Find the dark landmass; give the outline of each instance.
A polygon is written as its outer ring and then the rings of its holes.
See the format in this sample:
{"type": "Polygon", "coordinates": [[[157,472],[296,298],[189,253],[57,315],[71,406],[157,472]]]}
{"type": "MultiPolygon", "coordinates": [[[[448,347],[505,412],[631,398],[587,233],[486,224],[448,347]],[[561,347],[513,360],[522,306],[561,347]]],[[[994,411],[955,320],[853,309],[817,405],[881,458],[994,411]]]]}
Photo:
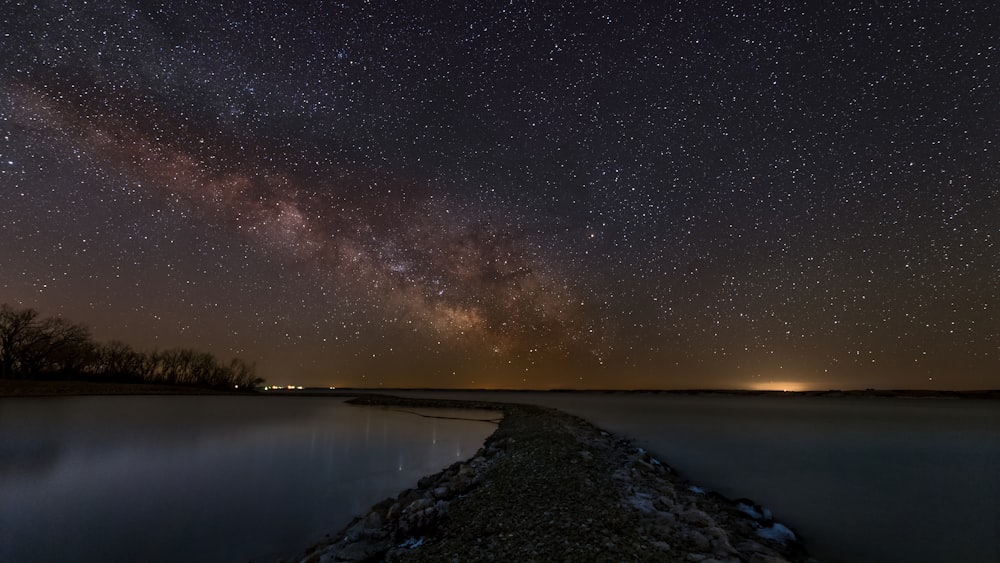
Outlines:
{"type": "Polygon", "coordinates": [[[733,501],[693,486],[668,466],[627,442],[598,429],[584,420],[546,407],[473,401],[405,399],[383,395],[361,395],[353,403],[399,407],[449,407],[502,410],[505,417],[474,457],[421,480],[416,487],[379,503],[368,512],[291,560],[304,563],[346,561],[370,562],[571,561],[702,561],[751,562],[812,561],[791,530],[773,521],[769,512],[748,500],[733,501]]]}
{"type": "Polygon", "coordinates": [[[157,394],[186,395],[209,394],[213,395],[228,394],[238,394],[232,391],[220,391],[206,388],[169,384],[129,383],[109,383],[85,381],[63,380],[8,380],[0,379],[0,397],[29,397],[52,396],[95,395],[148,395],[157,394]]]}
{"type": "MultiPolygon", "coordinates": [[[[854,398],[873,397],[904,398],[982,399],[1000,399],[1000,389],[992,390],[943,390],[897,389],[825,390],[799,391],[717,389],[648,390],[644,389],[622,390],[580,389],[552,389],[548,390],[526,389],[488,389],[460,388],[450,389],[426,388],[337,388],[335,392],[342,395],[373,392],[384,393],[416,391],[442,393],[454,392],[511,393],[595,394],[612,395],[676,395],[681,396],[704,395],[735,396],[804,397],[850,397],[854,398]]],[[[330,388],[307,388],[297,390],[273,389],[274,393],[295,393],[306,394],[327,393],[330,388]]]]}
{"type": "MultiPolygon", "coordinates": [[[[854,397],[925,398],[960,399],[987,399],[1000,400],[1000,390],[923,390],[905,389],[889,390],[875,389],[851,390],[783,391],[707,389],[662,390],[587,390],[565,389],[540,390],[522,389],[449,389],[427,388],[395,388],[391,389],[307,387],[302,389],[271,388],[264,394],[271,395],[319,395],[355,397],[360,393],[387,393],[409,391],[423,391],[439,393],[476,391],[486,394],[494,392],[513,393],[593,394],[614,395],[677,395],[681,396],[702,395],[796,397],[854,397]]],[[[164,383],[151,383],[105,382],[74,380],[46,380],[0,379],[0,396],[103,395],[116,394],[242,394],[263,391],[258,389],[221,390],[203,387],[164,383]]]]}
{"type": "Polygon", "coordinates": [[[890,389],[863,389],[861,390],[821,390],[799,391],[757,390],[704,390],[622,391],[621,393],[683,395],[714,395],[759,396],[810,397],[879,397],[902,398],[942,398],[965,399],[1000,399],[1000,390],[964,390],[960,391],[946,390],[890,389]]]}

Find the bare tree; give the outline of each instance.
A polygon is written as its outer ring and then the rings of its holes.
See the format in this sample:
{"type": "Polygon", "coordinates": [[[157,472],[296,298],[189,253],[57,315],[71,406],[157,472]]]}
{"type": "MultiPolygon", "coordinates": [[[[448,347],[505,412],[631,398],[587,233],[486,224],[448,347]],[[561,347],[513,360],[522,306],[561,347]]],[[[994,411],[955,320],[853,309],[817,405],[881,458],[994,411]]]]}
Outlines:
{"type": "Polygon", "coordinates": [[[244,389],[252,389],[262,384],[264,379],[256,376],[256,369],[254,365],[249,364],[238,358],[233,358],[230,363],[228,370],[230,377],[229,383],[236,387],[244,389]]]}
{"type": "Polygon", "coordinates": [[[264,382],[262,378],[256,377],[255,368],[239,359],[233,359],[227,364],[219,363],[212,354],[190,349],[175,349],[145,353],[137,351],[124,342],[114,341],[104,344],[93,343],[86,327],[72,323],[61,318],[41,318],[35,309],[16,309],[4,303],[0,308],[0,378],[75,377],[119,381],[140,381],[222,388],[237,388],[250,390],[264,382]]]}
{"type": "Polygon", "coordinates": [[[4,303],[0,308],[0,378],[13,378],[19,365],[19,361],[25,340],[30,332],[33,325],[37,322],[38,312],[33,309],[16,310],[4,303]]]}
{"type": "Polygon", "coordinates": [[[146,360],[145,355],[136,351],[129,345],[120,341],[114,340],[102,345],[97,345],[93,361],[89,367],[89,371],[96,376],[105,379],[116,381],[140,381],[147,378],[145,368],[146,360]]]}
{"type": "Polygon", "coordinates": [[[27,377],[78,370],[86,361],[92,347],[88,329],[60,318],[40,319],[35,309],[14,310],[6,304],[0,307],[0,377],[27,377]]]}

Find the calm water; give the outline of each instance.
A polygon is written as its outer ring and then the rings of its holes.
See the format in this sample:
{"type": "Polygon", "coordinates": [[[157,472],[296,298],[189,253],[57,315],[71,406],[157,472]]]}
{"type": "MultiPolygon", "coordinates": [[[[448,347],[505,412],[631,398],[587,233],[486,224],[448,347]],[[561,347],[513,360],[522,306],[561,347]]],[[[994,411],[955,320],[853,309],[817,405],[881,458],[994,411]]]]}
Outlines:
{"type": "MultiPolygon", "coordinates": [[[[0,399],[0,561],[259,561],[299,552],[329,532],[335,531],[378,501],[415,485],[417,479],[473,455],[496,426],[488,422],[428,418],[393,410],[347,405],[335,398],[255,397],[153,397],[79,397],[32,399],[0,399]]],[[[433,414],[495,419],[496,413],[456,411],[433,414]]]]}
{"type": "MultiPolygon", "coordinates": [[[[734,498],[748,497],[774,510],[775,517],[801,532],[812,554],[825,562],[1000,562],[1000,402],[972,400],[701,396],[485,392],[471,395],[485,399],[544,404],[575,414],[619,435],[628,436],[702,486],[734,498]]],[[[466,393],[437,393],[444,397],[470,396],[466,393]]]]}

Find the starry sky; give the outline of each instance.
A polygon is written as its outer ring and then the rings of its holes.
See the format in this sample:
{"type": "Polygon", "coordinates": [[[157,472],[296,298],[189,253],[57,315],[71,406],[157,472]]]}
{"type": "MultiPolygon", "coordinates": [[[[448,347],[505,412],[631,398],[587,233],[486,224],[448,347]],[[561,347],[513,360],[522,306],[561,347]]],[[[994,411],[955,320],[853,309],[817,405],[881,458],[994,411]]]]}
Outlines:
{"type": "Polygon", "coordinates": [[[97,340],[119,339],[142,349],[192,347],[252,361],[271,384],[408,387],[563,388],[998,388],[1000,383],[1000,10],[994,2],[554,2],[302,2],[96,0],[13,1],[0,14],[0,301],[87,324],[97,340]]]}

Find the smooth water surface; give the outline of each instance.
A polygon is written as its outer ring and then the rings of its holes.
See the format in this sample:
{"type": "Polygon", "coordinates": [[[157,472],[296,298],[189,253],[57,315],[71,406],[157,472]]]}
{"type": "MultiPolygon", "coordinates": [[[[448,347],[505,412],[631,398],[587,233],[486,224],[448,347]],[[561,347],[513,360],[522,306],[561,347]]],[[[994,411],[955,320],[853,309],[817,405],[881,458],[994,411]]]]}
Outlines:
{"type": "Polygon", "coordinates": [[[641,394],[566,393],[438,392],[434,396],[544,404],[580,416],[617,435],[629,437],[700,485],[733,498],[748,497],[772,509],[776,517],[801,533],[812,555],[828,563],[905,561],[910,562],[1000,562],[1000,402],[988,400],[641,394]]]}
{"type": "MultiPolygon", "coordinates": [[[[415,485],[418,479],[473,455],[496,426],[490,422],[432,418],[389,409],[348,405],[338,398],[276,397],[212,397],[134,396],[0,399],[0,561],[212,561],[266,561],[300,552],[324,535],[335,531],[379,501],[415,485]]],[[[435,414],[473,418],[497,418],[500,414],[483,411],[453,411],[435,414]]]]}

